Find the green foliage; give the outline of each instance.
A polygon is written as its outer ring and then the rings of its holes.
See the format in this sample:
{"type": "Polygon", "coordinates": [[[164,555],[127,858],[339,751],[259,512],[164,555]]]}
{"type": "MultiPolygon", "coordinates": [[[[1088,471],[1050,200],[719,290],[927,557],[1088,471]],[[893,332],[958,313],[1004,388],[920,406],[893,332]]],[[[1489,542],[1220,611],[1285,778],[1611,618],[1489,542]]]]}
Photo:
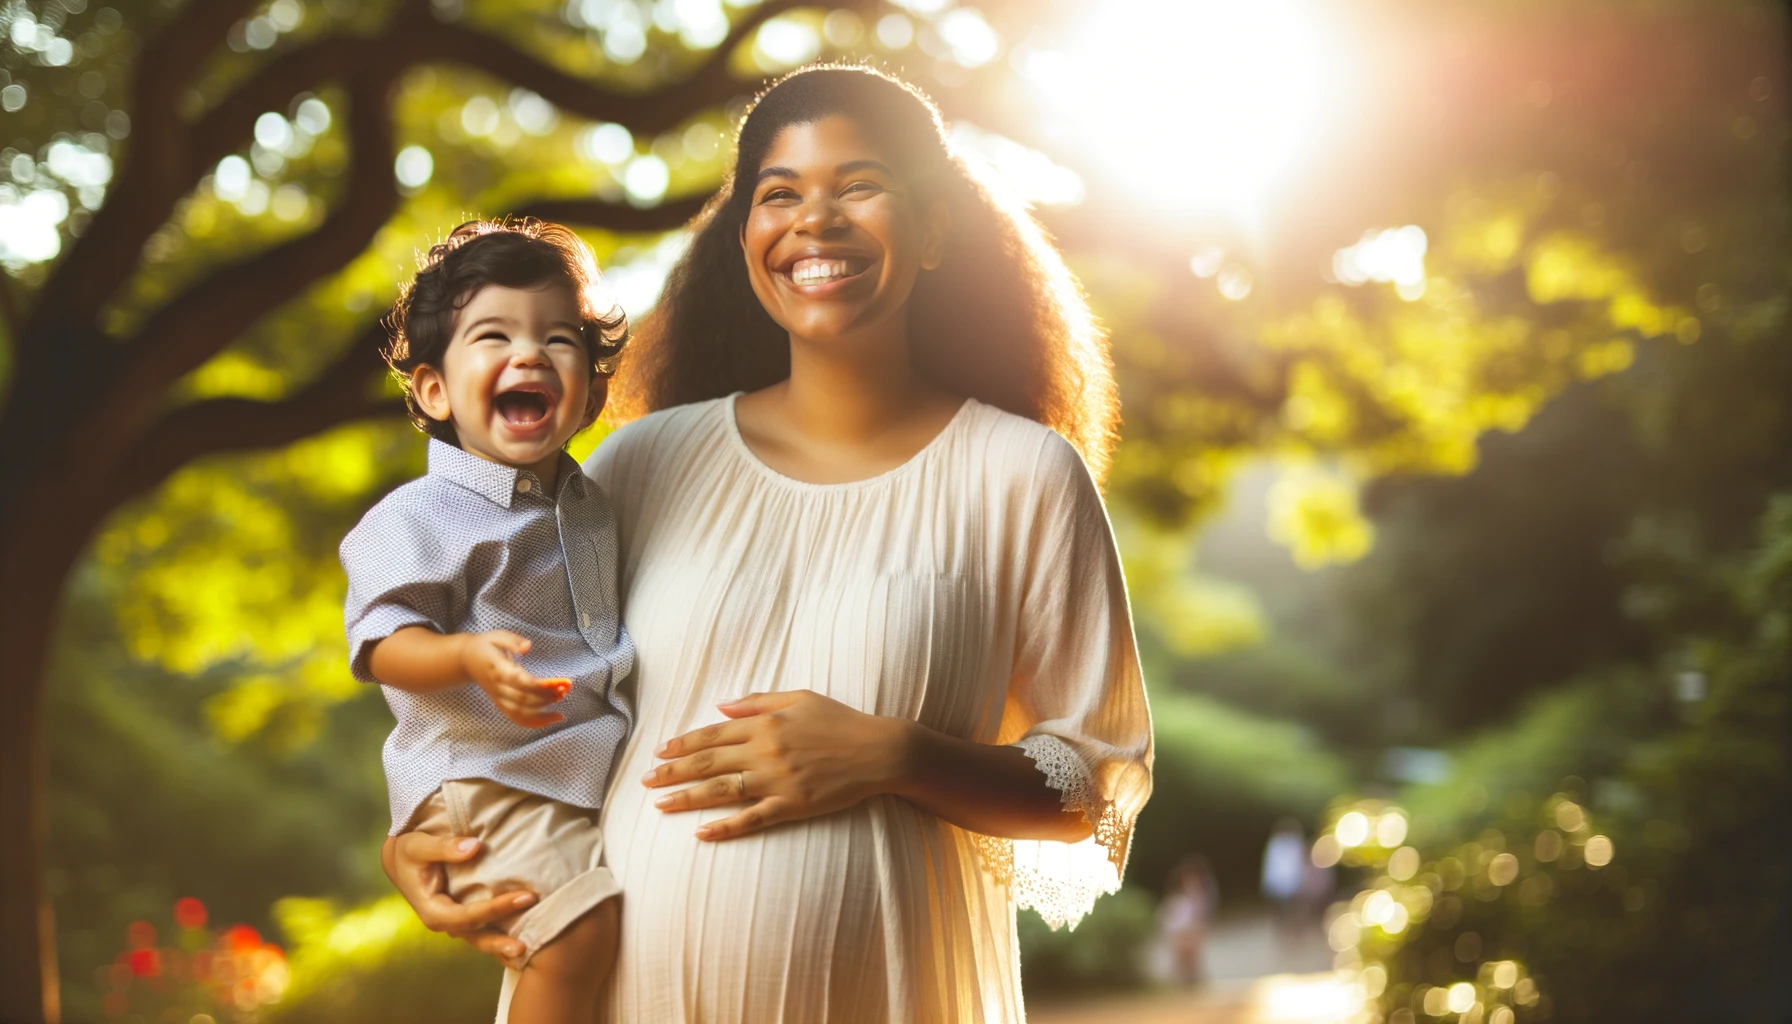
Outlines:
{"type": "Polygon", "coordinates": [[[291,943],[289,958],[294,982],[266,1019],[283,1024],[327,1024],[347,1020],[427,1020],[455,1024],[483,1024],[492,1018],[503,970],[496,962],[455,940],[426,931],[401,897],[394,894],[346,911],[325,900],[288,898],[275,905],[275,914],[291,943]]]}
{"type": "Polygon", "coordinates": [[[1777,980],[1792,934],[1784,910],[1792,896],[1780,818],[1792,799],[1792,757],[1786,745],[1792,707],[1792,494],[1775,501],[1763,525],[1761,545],[1745,569],[1709,568],[1732,598],[1727,620],[1684,638],[1679,657],[1617,685],[1595,683],[1537,706],[1517,728],[1483,740],[1459,766],[1459,776],[1491,797],[1456,806],[1438,794],[1414,793],[1412,803],[1440,819],[1439,839],[1424,853],[1412,848],[1374,858],[1380,873],[1333,927],[1334,940],[1353,944],[1389,1021],[1442,1016],[1450,985],[1469,984],[1489,1024],[1502,1004],[1517,1009],[1517,1019],[1677,1021],[1694,1019],[1781,1020],[1792,1008],[1777,980]],[[1594,780],[1587,796],[1578,777],[1540,804],[1526,787],[1568,764],[1594,780]],[[1688,704],[1678,721],[1665,711],[1669,678],[1688,704]],[[1656,697],[1639,701],[1647,681],[1655,683],[1656,697]]]}
{"type": "Polygon", "coordinates": [[[1020,912],[1017,922],[1024,985],[1029,993],[1135,988],[1143,984],[1144,949],[1154,936],[1156,927],[1155,900],[1148,890],[1126,885],[1119,891],[1102,898],[1075,930],[1049,928],[1034,912],[1020,912]]]}
{"type": "Polygon", "coordinates": [[[1352,773],[1305,728],[1295,722],[1268,718],[1241,711],[1216,699],[1155,691],[1151,697],[1156,747],[1153,797],[1139,819],[1128,875],[1135,883],[1155,889],[1175,865],[1196,851],[1208,854],[1222,885],[1254,890],[1263,841],[1278,818],[1290,815],[1310,821],[1337,792],[1350,788],[1352,773]]]}

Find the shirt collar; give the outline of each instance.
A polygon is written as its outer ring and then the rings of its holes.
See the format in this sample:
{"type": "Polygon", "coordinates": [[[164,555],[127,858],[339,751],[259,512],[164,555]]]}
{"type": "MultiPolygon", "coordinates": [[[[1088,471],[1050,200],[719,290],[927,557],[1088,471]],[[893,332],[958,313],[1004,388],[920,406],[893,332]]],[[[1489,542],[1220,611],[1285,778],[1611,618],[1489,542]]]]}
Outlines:
{"type": "MultiPolygon", "coordinates": [[[[442,477],[469,489],[508,509],[516,492],[519,478],[527,478],[538,489],[542,482],[531,472],[480,458],[454,445],[432,438],[427,451],[429,474],[442,477]]],[[[564,451],[559,454],[558,488],[576,487],[583,474],[581,467],[564,451]]]]}

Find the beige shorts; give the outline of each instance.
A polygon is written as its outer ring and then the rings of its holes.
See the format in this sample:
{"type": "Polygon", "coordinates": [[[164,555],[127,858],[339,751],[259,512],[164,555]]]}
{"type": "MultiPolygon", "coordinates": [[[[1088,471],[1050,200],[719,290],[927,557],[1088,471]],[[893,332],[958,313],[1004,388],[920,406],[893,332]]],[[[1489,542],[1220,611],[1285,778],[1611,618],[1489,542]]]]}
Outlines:
{"type": "Polygon", "coordinates": [[[584,914],[621,891],[613,875],[602,861],[603,845],[598,811],[576,807],[485,779],[448,780],[417,809],[410,828],[437,836],[476,837],[482,840],[482,852],[467,863],[446,865],[449,895],[461,903],[520,890],[537,892],[539,901],[522,912],[496,922],[495,926],[525,944],[524,962],[584,914]]]}

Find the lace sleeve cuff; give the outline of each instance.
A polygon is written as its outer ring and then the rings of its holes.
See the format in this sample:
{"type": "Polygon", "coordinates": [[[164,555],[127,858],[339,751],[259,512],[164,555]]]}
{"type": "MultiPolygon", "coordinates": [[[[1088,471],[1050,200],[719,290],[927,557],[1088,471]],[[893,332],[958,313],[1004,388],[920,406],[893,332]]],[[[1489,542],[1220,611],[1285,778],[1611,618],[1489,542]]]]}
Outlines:
{"type": "Polygon", "coordinates": [[[1111,799],[1099,791],[1094,774],[1072,746],[1054,735],[1038,734],[1021,739],[1016,745],[1031,758],[1051,786],[1059,791],[1064,810],[1081,812],[1091,825],[1092,837],[1075,843],[1035,840],[1012,840],[978,835],[976,839],[986,867],[999,884],[1007,886],[1017,906],[1036,910],[1050,927],[1074,926],[1091,911],[1098,896],[1118,891],[1130,843],[1132,821],[1111,799]]]}

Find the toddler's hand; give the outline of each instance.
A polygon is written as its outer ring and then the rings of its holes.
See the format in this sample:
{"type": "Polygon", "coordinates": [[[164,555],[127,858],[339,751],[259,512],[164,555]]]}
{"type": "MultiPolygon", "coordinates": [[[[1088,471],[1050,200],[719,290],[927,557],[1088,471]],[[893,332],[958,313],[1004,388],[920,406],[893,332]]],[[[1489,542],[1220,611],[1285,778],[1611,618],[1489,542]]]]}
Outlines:
{"type": "Polygon", "coordinates": [[[530,650],[530,641],[508,630],[493,630],[483,633],[466,635],[462,652],[462,664],[468,676],[481,687],[501,713],[514,722],[525,727],[540,728],[562,720],[564,715],[544,710],[565,696],[567,690],[550,682],[538,681],[512,660],[530,650]]]}

